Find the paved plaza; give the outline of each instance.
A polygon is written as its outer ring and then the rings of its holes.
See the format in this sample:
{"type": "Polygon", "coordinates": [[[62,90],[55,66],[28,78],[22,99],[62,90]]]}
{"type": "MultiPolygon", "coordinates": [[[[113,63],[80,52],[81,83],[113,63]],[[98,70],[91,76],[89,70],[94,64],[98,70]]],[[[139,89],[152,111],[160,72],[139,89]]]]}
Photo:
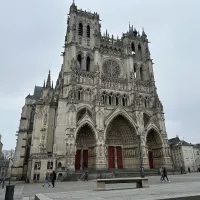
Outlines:
{"type": "MultiPolygon", "coordinates": [[[[121,199],[126,200],[133,199],[134,195],[134,199],[149,200],[180,196],[193,195],[200,195],[200,173],[192,173],[190,174],[169,176],[171,183],[161,183],[158,176],[149,177],[150,188],[134,189],[114,190],[120,188],[128,188],[136,186],[133,184],[122,184],[108,185],[107,187],[108,191],[93,191],[94,187],[94,182],[92,181],[84,182],[80,181],[76,182],[57,182],[55,188],[48,187],[48,185],[42,188],[42,184],[29,184],[17,183],[15,186],[15,199],[21,199],[24,197],[30,197],[30,200],[34,198],[35,194],[44,194],[52,199],[80,200],[93,200],[114,199],[116,200],[121,199]]],[[[0,200],[4,200],[5,195],[5,191],[2,189],[0,189],[0,200]]]]}

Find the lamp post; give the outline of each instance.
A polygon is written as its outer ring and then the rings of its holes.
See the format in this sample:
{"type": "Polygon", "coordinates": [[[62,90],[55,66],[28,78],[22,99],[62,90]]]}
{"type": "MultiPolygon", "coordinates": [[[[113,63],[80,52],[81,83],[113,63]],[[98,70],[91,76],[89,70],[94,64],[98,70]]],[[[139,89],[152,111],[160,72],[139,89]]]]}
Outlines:
{"type": "Polygon", "coordinates": [[[141,145],[141,135],[138,135],[138,142],[139,152],[140,166],[140,174],[141,178],[144,178],[145,177],[144,172],[143,161],[143,157],[141,145]]]}

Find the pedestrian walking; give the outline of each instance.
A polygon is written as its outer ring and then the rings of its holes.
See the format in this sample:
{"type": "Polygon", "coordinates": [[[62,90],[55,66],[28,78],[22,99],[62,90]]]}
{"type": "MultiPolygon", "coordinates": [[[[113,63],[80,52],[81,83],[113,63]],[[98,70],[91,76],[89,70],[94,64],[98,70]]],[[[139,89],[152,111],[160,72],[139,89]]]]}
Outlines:
{"type": "Polygon", "coordinates": [[[181,167],[181,174],[183,174],[183,167],[181,167]]]}
{"type": "Polygon", "coordinates": [[[164,179],[163,176],[164,176],[163,171],[163,167],[160,168],[160,172],[161,178],[160,176],[160,180],[162,183],[164,179]]]}
{"type": "Polygon", "coordinates": [[[49,173],[47,173],[45,179],[43,186],[44,187],[46,183],[47,183],[50,188],[49,179],[49,173]]]}
{"type": "Polygon", "coordinates": [[[52,181],[51,179],[52,184],[52,188],[56,187],[55,186],[56,174],[54,170],[52,173],[52,181]]]}
{"type": "Polygon", "coordinates": [[[188,171],[190,174],[190,167],[188,167],[188,171]]]}
{"type": "Polygon", "coordinates": [[[170,182],[167,175],[167,171],[165,167],[163,169],[163,179],[165,182],[165,177],[169,183],[170,182]]]}
{"type": "Polygon", "coordinates": [[[88,181],[88,172],[87,171],[85,172],[84,181],[88,181]]]}

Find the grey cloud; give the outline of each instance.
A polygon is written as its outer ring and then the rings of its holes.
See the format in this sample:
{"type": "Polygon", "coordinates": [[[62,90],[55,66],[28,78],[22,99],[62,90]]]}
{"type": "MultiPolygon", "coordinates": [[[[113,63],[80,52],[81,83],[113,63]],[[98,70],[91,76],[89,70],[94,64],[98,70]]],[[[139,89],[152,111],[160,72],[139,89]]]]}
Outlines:
{"type": "MultiPolygon", "coordinates": [[[[200,93],[198,88],[199,82],[199,50],[200,42],[199,37],[200,33],[199,22],[200,15],[198,10],[200,6],[200,1],[196,0],[191,1],[183,0],[141,0],[111,1],[101,0],[96,1],[88,0],[76,0],[77,7],[98,12],[102,20],[102,32],[107,28],[109,33],[121,36],[122,32],[127,31],[129,22],[140,30],[144,27],[150,41],[150,50],[155,63],[154,68],[156,83],[160,98],[163,103],[166,116],[166,120],[167,130],[170,137],[174,137],[177,133],[190,142],[196,142],[200,141],[200,136],[198,133],[198,117],[200,93]]],[[[66,31],[66,15],[72,2],[64,0],[39,0],[31,1],[21,0],[19,1],[2,1],[0,9],[0,57],[1,65],[0,78],[1,82],[0,87],[0,125],[3,136],[4,147],[8,149],[15,146],[15,133],[18,127],[19,119],[25,96],[32,93],[35,85],[42,85],[44,80],[47,76],[49,68],[52,72],[52,76],[55,82],[59,72],[61,64],[60,52],[63,50],[64,38],[66,31]]]]}

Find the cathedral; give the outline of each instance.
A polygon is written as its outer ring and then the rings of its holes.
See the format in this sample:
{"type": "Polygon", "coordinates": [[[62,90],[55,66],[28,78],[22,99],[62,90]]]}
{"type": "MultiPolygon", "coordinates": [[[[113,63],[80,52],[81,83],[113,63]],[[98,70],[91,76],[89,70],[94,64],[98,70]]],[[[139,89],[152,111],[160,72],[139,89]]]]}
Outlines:
{"type": "Polygon", "coordinates": [[[153,70],[153,63],[150,54],[147,35],[143,29],[140,34],[136,29],[129,25],[129,30],[116,38],[108,33],[102,34],[99,14],[84,11],[78,8],[73,1],[70,9],[67,21],[67,28],[63,54],[63,62],[55,87],[51,80],[50,71],[43,87],[35,86],[33,95],[28,95],[25,99],[25,104],[22,109],[19,128],[17,132],[17,141],[12,172],[12,177],[18,180],[22,179],[31,181],[44,181],[46,173],[50,173],[54,170],[61,176],[67,171],[75,172],[84,169],[100,170],[117,169],[140,169],[141,154],[144,169],[156,169],[162,166],[172,169],[172,165],[165,123],[163,107],[157,93],[153,70]]]}

